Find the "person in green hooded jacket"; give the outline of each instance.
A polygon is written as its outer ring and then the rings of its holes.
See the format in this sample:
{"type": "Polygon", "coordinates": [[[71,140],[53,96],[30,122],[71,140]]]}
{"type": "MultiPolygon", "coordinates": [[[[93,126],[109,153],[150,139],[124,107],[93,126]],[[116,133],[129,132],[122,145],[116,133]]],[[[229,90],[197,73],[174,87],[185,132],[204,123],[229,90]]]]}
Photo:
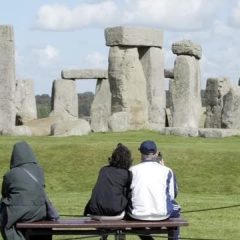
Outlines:
{"type": "MultiPolygon", "coordinates": [[[[25,141],[14,144],[10,164],[10,169],[3,177],[1,207],[2,205],[1,216],[1,233],[4,240],[21,240],[25,239],[24,235],[15,227],[17,222],[31,222],[41,220],[46,218],[46,195],[44,189],[45,184],[44,179],[44,173],[42,169],[38,164],[37,160],[31,148],[25,141]]],[[[35,236],[34,239],[38,239],[35,236]]]]}

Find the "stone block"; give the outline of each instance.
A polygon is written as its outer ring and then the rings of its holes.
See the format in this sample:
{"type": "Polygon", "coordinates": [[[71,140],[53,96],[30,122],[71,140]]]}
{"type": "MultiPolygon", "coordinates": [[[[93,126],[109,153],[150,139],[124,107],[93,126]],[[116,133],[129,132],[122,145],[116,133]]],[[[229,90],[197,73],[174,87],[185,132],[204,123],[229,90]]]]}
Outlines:
{"type": "Polygon", "coordinates": [[[201,93],[200,78],[200,70],[199,61],[193,57],[189,56],[177,56],[175,61],[174,74],[174,79],[171,83],[171,90],[173,109],[173,127],[190,128],[198,128],[200,120],[201,112],[201,98],[200,91],[201,93]]]}
{"type": "Polygon", "coordinates": [[[167,78],[174,79],[174,70],[172,69],[164,69],[164,77],[167,78]]]}
{"type": "Polygon", "coordinates": [[[101,69],[73,69],[69,70],[62,70],[61,74],[63,79],[69,79],[73,80],[76,79],[106,79],[108,78],[108,74],[107,70],[101,69]]]}
{"type": "Polygon", "coordinates": [[[37,119],[37,114],[36,101],[34,91],[33,80],[29,79],[22,79],[16,81],[16,112],[19,120],[19,117],[22,124],[32,120],[37,119]]]}
{"type": "Polygon", "coordinates": [[[198,128],[189,128],[173,127],[165,127],[167,128],[163,128],[160,132],[160,133],[168,135],[173,135],[189,137],[197,137],[198,135],[198,128]]]}
{"type": "Polygon", "coordinates": [[[91,106],[91,129],[95,132],[106,132],[109,130],[108,127],[108,121],[111,114],[111,94],[110,90],[109,81],[108,80],[98,79],[97,82],[95,94],[93,102],[91,106]]]}
{"type": "Polygon", "coordinates": [[[205,128],[221,128],[222,126],[222,119],[223,103],[225,95],[227,94],[230,89],[231,85],[229,80],[226,78],[208,78],[207,81],[205,95],[206,115],[206,117],[204,125],[205,128]]]}
{"type": "Polygon", "coordinates": [[[117,26],[119,27],[106,28],[105,31],[105,35],[106,45],[109,46],[143,46],[158,47],[162,47],[163,43],[163,32],[156,29],[137,27],[129,27],[117,26]]]}
{"type": "Polygon", "coordinates": [[[76,83],[73,81],[68,81],[61,79],[60,80],[56,80],[53,82],[52,93],[52,111],[49,116],[61,116],[67,119],[78,118],[78,99],[76,87],[76,83]]]}
{"type": "Polygon", "coordinates": [[[222,126],[223,128],[236,129],[240,129],[240,123],[239,118],[240,120],[240,88],[239,86],[235,86],[235,87],[230,88],[229,92],[225,95],[224,100],[223,106],[222,121],[222,126]]]}
{"type": "Polygon", "coordinates": [[[211,138],[220,138],[234,136],[239,136],[240,134],[240,130],[236,129],[224,129],[208,128],[199,128],[199,135],[200,137],[211,138]]]}
{"type": "Polygon", "coordinates": [[[112,96],[112,104],[111,115],[120,112],[126,112],[128,117],[128,125],[127,129],[129,130],[146,128],[148,125],[148,106],[146,85],[146,81],[142,66],[139,57],[138,48],[116,47],[111,47],[109,55],[109,78],[110,88],[112,96]]]}
{"type": "Polygon", "coordinates": [[[172,44],[172,52],[177,55],[186,55],[193,56],[198,59],[201,59],[202,53],[202,49],[200,45],[193,42],[189,40],[184,40],[172,44]]]}
{"type": "Polygon", "coordinates": [[[148,111],[149,127],[153,130],[157,130],[160,128],[165,127],[165,113],[166,103],[165,88],[164,69],[164,65],[163,52],[161,48],[152,47],[144,48],[138,48],[140,60],[142,66],[146,81],[148,106],[148,111]]]}
{"type": "Polygon", "coordinates": [[[16,113],[15,102],[15,57],[14,34],[12,26],[4,25],[0,25],[0,87],[0,132],[3,130],[14,128],[15,124],[16,113]]]}
{"type": "Polygon", "coordinates": [[[51,127],[51,135],[56,136],[77,136],[88,135],[91,131],[91,130],[89,122],[83,119],[77,119],[79,120],[71,121],[67,121],[53,124],[51,127]]]}

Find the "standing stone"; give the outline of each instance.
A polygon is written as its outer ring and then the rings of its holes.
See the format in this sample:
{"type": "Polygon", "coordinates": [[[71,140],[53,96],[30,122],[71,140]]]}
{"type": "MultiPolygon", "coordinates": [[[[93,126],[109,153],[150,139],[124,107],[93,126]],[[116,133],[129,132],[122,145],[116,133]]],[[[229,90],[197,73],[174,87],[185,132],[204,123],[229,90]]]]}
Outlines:
{"type": "Polygon", "coordinates": [[[240,116],[240,87],[237,86],[235,87],[230,88],[229,92],[225,95],[224,100],[223,112],[222,117],[222,126],[223,128],[236,129],[240,129],[240,120],[239,122],[240,116]]]}
{"type": "Polygon", "coordinates": [[[165,119],[166,99],[164,81],[164,69],[163,56],[163,52],[161,48],[153,47],[147,48],[139,48],[140,61],[141,61],[146,80],[147,86],[148,110],[148,116],[149,120],[150,128],[154,130],[158,130],[165,126],[165,119]]]}
{"type": "Polygon", "coordinates": [[[109,122],[109,126],[112,131],[124,131],[136,129],[148,128],[148,106],[146,86],[146,81],[143,70],[142,66],[139,59],[138,49],[133,47],[116,47],[110,47],[109,58],[109,78],[110,88],[112,96],[112,103],[111,116],[109,122]]]}
{"type": "Polygon", "coordinates": [[[91,106],[91,129],[95,132],[107,132],[108,130],[108,121],[111,114],[111,95],[109,83],[108,79],[98,79],[97,81],[95,95],[93,102],[91,106]]]}
{"type": "Polygon", "coordinates": [[[173,114],[173,127],[198,128],[200,119],[201,111],[201,97],[200,93],[201,89],[200,84],[200,71],[199,60],[198,60],[201,56],[201,48],[199,45],[193,44],[193,49],[191,52],[191,46],[189,41],[183,41],[173,44],[172,49],[174,53],[178,54],[178,55],[175,61],[174,70],[174,79],[172,87],[173,114]]]}
{"type": "Polygon", "coordinates": [[[68,81],[60,79],[61,80],[56,80],[53,82],[52,93],[52,111],[49,116],[60,116],[64,119],[74,119],[78,118],[78,99],[75,81],[68,81]]]}
{"type": "Polygon", "coordinates": [[[16,81],[16,103],[17,121],[18,119],[20,125],[32,120],[37,119],[37,113],[36,102],[35,98],[34,91],[33,81],[28,79],[22,79],[24,80],[20,80],[16,81]]]}
{"type": "Polygon", "coordinates": [[[3,130],[10,129],[14,128],[15,124],[16,113],[15,106],[14,96],[15,92],[15,59],[14,38],[14,34],[12,26],[0,25],[0,135],[3,130]]]}
{"type": "Polygon", "coordinates": [[[222,126],[222,121],[223,101],[224,97],[228,92],[230,89],[230,82],[228,79],[224,78],[208,78],[207,81],[205,95],[206,113],[206,117],[204,127],[207,128],[221,128],[222,126]]]}
{"type": "Polygon", "coordinates": [[[173,79],[169,79],[169,90],[166,91],[166,126],[168,127],[172,127],[173,125],[173,107],[172,92],[174,80],[173,79]]]}

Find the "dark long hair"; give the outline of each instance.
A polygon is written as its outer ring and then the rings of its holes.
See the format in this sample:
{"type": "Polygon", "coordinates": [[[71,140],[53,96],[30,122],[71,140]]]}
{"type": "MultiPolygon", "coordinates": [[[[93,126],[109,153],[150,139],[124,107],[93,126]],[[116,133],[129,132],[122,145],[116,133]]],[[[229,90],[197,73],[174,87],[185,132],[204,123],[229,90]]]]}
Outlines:
{"type": "Polygon", "coordinates": [[[132,159],[130,150],[127,147],[120,143],[118,143],[117,146],[112,153],[111,157],[109,157],[109,162],[110,166],[117,167],[115,168],[129,169],[132,164],[132,159]]]}

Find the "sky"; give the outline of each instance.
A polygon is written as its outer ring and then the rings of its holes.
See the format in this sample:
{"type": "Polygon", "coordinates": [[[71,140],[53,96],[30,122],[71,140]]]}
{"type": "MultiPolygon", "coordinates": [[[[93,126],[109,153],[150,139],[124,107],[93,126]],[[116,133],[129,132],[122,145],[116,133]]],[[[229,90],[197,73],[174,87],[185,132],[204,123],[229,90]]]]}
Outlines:
{"type": "MultiPolygon", "coordinates": [[[[237,85],[240,77],[240,0],[41,0],[2,0],[0,10],[0,25],[12,25],[14,30],[15,47],[16,79],[32,79],[34,83],[35,94],[51,94],[52,82],[57,79],[61,79],[61,71],[67,69],[101,68],[107,70],[109,48],[105,44],[104,31],[105,27],[124,26],[148,27],[163,31],[164,68],[173,69],[175,57],[171,50],[172,43],[185,39],[192,41],[202,46],[202,57],[200,61],[201,71],[201,87],[205,90],[207,77],[226,77],[230,79],[233,85],[237,85]]],[[[95,91],[95,80],[81,80],[77,81],[78,92],[95,91]]]]}

